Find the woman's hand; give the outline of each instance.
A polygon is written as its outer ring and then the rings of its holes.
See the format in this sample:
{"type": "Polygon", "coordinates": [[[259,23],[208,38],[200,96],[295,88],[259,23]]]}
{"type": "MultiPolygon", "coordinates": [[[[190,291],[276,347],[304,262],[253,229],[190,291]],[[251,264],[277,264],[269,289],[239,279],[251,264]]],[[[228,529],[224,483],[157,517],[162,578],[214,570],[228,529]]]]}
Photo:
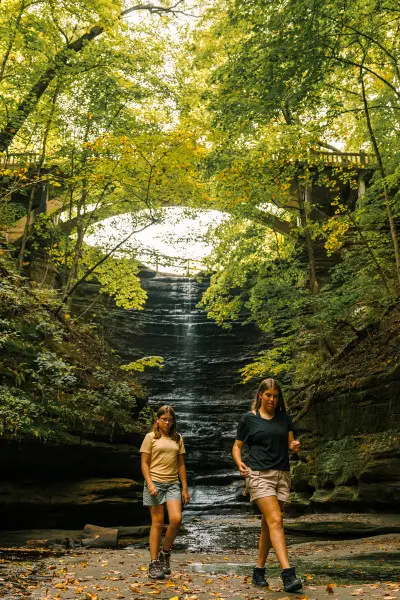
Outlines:
{"type": "Polygon", "coordinates": [[[249,469],[247,465],[243,462],[241,460],[238,464],[238,467],[241,475],[246,478],[249,477],[249,469]]]}
{"type": "Polygon", "coordinates": [[[296,440],[292,440],[289,445],[289,449],[293,452],[296,453],[300,451],[300,441],[296,440]]]}
{"type": "Polygon", "coordinates": [[[155,496],[158,495],[158,491],[154,483],[152,481],[151,483],[147,485],[148,490],[151,496],[155,496]]]}
{"type": "Polygon", "coordinates": [[[184,505],[185,505],[189,504],[190,500],[190,496],[187,489],[183,489],[185,490],[182,490],[182,501],[184,505]]]}

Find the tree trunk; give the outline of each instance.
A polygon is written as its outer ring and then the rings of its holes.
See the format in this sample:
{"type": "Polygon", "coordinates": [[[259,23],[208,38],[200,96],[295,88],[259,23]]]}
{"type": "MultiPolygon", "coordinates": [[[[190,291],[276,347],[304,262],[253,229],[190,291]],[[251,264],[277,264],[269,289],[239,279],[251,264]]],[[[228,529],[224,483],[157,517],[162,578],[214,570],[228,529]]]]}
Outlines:
{"type": "MultiPolygon", "coordinates": [[[[40,180],[42,169],[45,159],[47,142],[53,118],[58,95],[60,90],[60,86],[58,83],[53,95],[50,113],[47,121],[42,144],[42,148],[36,172],[37,180],[40,180]]],[[[28,212],[21,243],[19,262],[20,269],[22,269],[24,261],[26,245],[30,226],[34,216],[33,209],[33,205],[34,195],[37,188],[37,181],[32,186],[29,199],[28,212]]]]}
{"type": "MultiPolygon", "coordinates": [[[[5,152],[12,143],[14,138],[18,133],[22,125],[32,112],[60,69],[66,64],[72,52],[78,53],[87,44],[95,39],[104,32],[104,27],[100,26],[92,26],[89,31],[81,36],[73,42],[68,44],[54,56],[52,62],[37,81],[31,88],[17,108],[11,116],[6,124],[0,132],[0,152],[5,152]]],[[[133,6],[123,10],[117,20],[133,12],[146,11],[150,13],[165,14],[173,14],[182,0],[177,0],[173,7],[164,7],[146,3],[133,6]]]]}
{"type": "Polygon", "coordinates": [[[86,524],[83,531],[82,545],[90,547],[114,547],[117,545],[118,533],[118,529],[100,527],[94,525],[86,524]]]}
{"type": "MultiPolygon", "coordinates": [[[[312,295],[315,296],[319,294],[319,285],[316,272],[316,265],[314,247],[313,241],[308,227],[311,197],[311,185],[306,185],[302,186],[297,176],[296,177],[296,185],[299,208],[300,220],[304,233],[308,258],[309,271],[310,277],[310,287],[312,295]]],[[[322,324],[320,324],[319,328],[321,335],[321,346],[327,350],[330,356],[334,356],[336,354],[336,350],[331,338],[324,333],[322,324]]]]}
{"type": "Polygon", "coordinates": [[[319,286],[316,273],[316,268],[314,248],[312,239],[308,227],[308,218],[307,211],[309,207],[311,189],[307,186],[302,186],[296,176],[296,181],[297,195],[299,207],[300,220],[304,233],[308,258],[310,278],[310,286],[313,294],[317,294],[319,290],[319,286]]]}
{"type": "Polygon", "coordinates": [[[386,212],[390,228],[391,236],[394,249],[397,276],[399,287],[400,285],[400,252],[399,243],[395,219],[393,213],[391,200],[386,180],[386,173],[374,130],[372,125],[365,87],[363,71],[363,65],[360,68],[360,75],[362,95],[365,115],[368,129],[378,166],[383,182],[383,188],[386,212]]]}
{"type": "Polygon", "coordinates": [[[14,113],[9,119],[0,134],[0,152],[6,151],[19,131],[24,122],[34,109],[42,96],[59,71],[60,65],[64,65],[70,56],[71,51],[78,52],[83,48],[84,44],[92,40],[102,33],[104,29],[97,26],[91,28],[91,30],[64,48],[54,57],[52,65],[48,67],[36,83],[32,87],[14,113]]]}

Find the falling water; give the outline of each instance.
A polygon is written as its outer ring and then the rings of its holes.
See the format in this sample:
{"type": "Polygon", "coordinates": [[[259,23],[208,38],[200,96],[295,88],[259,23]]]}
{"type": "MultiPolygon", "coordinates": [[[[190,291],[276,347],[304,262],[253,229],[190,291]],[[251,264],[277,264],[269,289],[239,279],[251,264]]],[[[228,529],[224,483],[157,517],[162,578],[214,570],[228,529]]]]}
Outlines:
{"type": "Polygon", "coordinates": [[[243,496],[243,482],[238,473],[231,457],[231,449],[239,416],[248,409],[253,391],[240,383],[238,370],[257,354],[259,341],[253,327],[246,325],[240,320],[232,324],[232,329],[220,329],[197,305],[206,286],[190,277],[157,276],[143,280],[143,286],[149,295],[144,311],[127,311],[113,309],[112,343],[127,362],[144,355],[159,355],[164,357],[166,366],[161,370],[150,370],[144,376],[144,382],[149,392],[151,406],[155,408],[163,404],[171,404],[176,409],[178,430],[184,438],[191,496],[191,503],[187,509],[194,519],[204,515],[243,514],[248,510],[249,503],[243,496]]]}

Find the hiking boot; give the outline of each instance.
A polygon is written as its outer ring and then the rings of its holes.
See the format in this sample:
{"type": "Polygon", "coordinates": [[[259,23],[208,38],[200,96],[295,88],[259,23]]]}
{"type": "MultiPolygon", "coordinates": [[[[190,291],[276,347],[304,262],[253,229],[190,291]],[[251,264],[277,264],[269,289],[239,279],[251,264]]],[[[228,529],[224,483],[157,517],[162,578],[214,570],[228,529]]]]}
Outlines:
{"type": "Polygon", "coordinates": [[[164,579],[165,577],[164,573],[159,560],[152,560],[148,568],[148,576],[153,579],[164,579]]]}
{"type": "Polygon", "coordinates": [[[253,585],[255,585],[261,587],[267,587],[268,583],[265,578],[266,568],[264,567],[265,568],[254,567],[253,570],[252,581],[253,585]]]}
{"type": "Polygon", "coordinates": [[[296,577],[295,568],[291,567],[292,568],[287,568],[282,570],[282,575],[281,575],[284,587],[284,592],[296,592],[302,589],[302,584],[301,580],[296,577]]]}
{"type": "Polygon", "coordinates": [[[158,558],[159,561],[164,574],[168,575],[171,574],[170,563],[170,558],[171,554],[170,551],[166,551],[162,548],[159,553],[158,558]]]}

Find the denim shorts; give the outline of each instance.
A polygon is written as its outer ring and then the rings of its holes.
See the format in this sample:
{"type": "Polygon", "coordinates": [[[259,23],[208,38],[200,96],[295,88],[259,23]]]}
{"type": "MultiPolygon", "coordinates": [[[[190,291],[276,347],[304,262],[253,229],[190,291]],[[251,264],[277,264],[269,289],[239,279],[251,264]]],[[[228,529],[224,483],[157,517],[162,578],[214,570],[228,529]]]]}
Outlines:
{"type": "Polygon", "coordinates": [[[177,482],[159,482],[153,481],[153,482],[159,492],[156,496],[152,496],[149,492],[146,483],[144,483],[143,498],[143,506],[156,506],[164,504],[168,500],[181,500],[181,493],[180,484],[177,482]]]}

